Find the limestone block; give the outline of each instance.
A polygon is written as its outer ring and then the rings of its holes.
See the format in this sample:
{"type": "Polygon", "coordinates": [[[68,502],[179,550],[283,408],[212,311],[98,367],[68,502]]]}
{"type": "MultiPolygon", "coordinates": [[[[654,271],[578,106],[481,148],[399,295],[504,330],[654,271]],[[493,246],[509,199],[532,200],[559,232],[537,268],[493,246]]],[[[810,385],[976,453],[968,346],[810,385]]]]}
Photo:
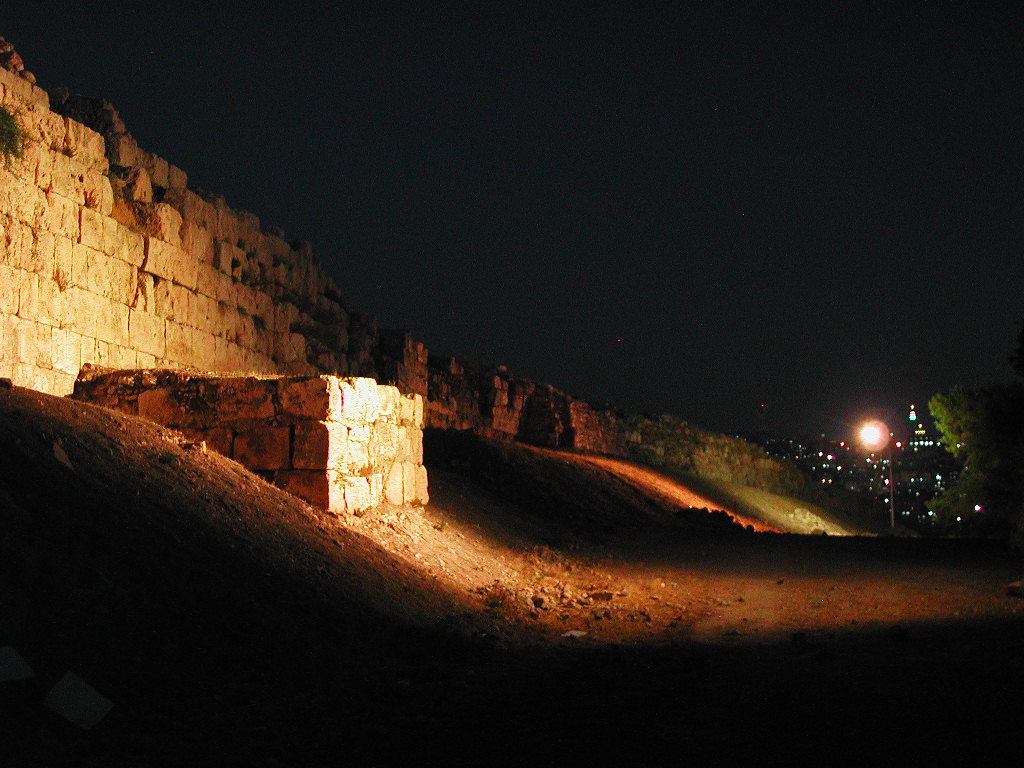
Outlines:
{"type": "Polygon", "coordinates": [[[217,370],[216,337],[202,329],[196,328],[193,333],[194,355],[192,360],[189,364],[204,370],[217,370]]]}
{"type": "Polygon", "coordinates": [[[365,466],[365,462],[360,463],[358,454],[349,450],[347,428],[337,422],[317,421],[300,421],[294,425],[293,466],[297,469],[332,469],[348,474],[358,471],[365,466]]]}
{"type": "Polygon", "coordinates": [[[49,231],[40,229],[33,232],[33,239],[32,246],[22,261],[21,267],[23,270],[49,276],[53,274],[54,262],[55,236],[49,231]]]}
{"type": "Polygon", "coordinates": [[[230,207],[223,205],[216,208],[215,231],[218,239],[233,243],[237,243],[242,233],[243,229],[241,223],[230,207]]]}
{"type": "Polygon", "coordinates": [[[94,332],[85,334],[104,341],[128,347],[128,316],[129,310],[128,305],[97,296],[92,300],[91,295],[80,291],[77,295],[89,301],[94,308],[94,332]]]}
{"type": "Polygon", "coordinates": [[[153,300],[156,314],[167,320],[171,320],[184,325],[194,325],[191,321],[193,317],[193,313],[191,305],[195,296],[189,289],[168,279],[153,279],[153,300]]]}
{"type": "Polygon", "coordinates": [[[413,426],[422,429],[424,425],[424,400],[421,394],[415,394],[413,397],[414,408],[413,413],[413,426]]]}
{"type": "Polygon", "coordinates": [[[196,260],[202,264],[213,265],[215,257],[214,239],[212,233],[204,227],[186,220],[182,225],[181,232],[182,248],[196,260]]]}
{"type": "Polygon", "coordinates": [[[6,225],[5,254],[5,261],[11,266],[20,269],[31,260],[31,253],[35,243],[33,231],[28,225],[15,219],[10,219],[6,225]]]}
{"type": "Polygon", "coordinates": [[[0,202],[4,203],[2,210],[9,212],[15,219],[32,227],[38,226],[44,218],[48,206],[45,193],[32,183],[27,182],[18,178],[12,174],[0,172],[0,188],[6,187],[4,197],[0,202]]]}
{"type": "Polygon", "coordinates": [[[275,474],[275,485],[305,501],[315,508],[326,510],[338,514],[343,514],[346,510],[345,487],[338,474],[329,470],[283,470],[275,474]]]}
{"type": "Polygon", "coordinates": [[[212,264],[204,263],[199,263],[197,270],[197,292],[204,295],[215,299],[220,298],[218,292],[223,284],[219,281],[226,278],[212,264]]]}
{"type": "Polygon", "coordinates": [[[412,495],[406,490],[406,502],[421,505],[425,505],[429,502],[428,481],[428,475],[426,467],[421,464],[414,466],[413,471],[415,482],[415,490],[412,495]]]}
{"type": "Polygon", "coordinates": [[[292,324],[299,320],[300,313],[297,307],[293,304],[289,302],[280,302],[274,305],[274,318],[271,329],[278,333],[290,333],[292,328],[292,324]]]}
{"type": "Polygon", "coordinates": [[[254,427],[238,431],[234,440],[234,459],[252,470],[269,470],[288,469],[290,461],[290,429],[286,426],[271,426],[267,427],[254,427]]]}
{"type": "Polygon", "coordinates": [[[166,280],[171,280],[192,290],[196,290],[198,278],[198,262],[181,249],[175,246],[154,237],[145,237],[145,259],[142,269],[166,280]]]}
{"type": "Polygon", "coordinates": [[[373,379],[365,378],[346,378],[338,380],[341,391],[342,410],[339,419],[347,424],[351,425],[372,423],[377,420],[380,412],[380,402],[377,384],[373,379]]]}
{"type": "Polygon", "coordinates": [[[77,242],[80,237],[80,226],[79,207],[69,198],[54,192],[46,192],[45,197],[46,206],[38,220],[39,227],[63,236],[68,236],[77,242]]]}
{"type": "MultiPolygon", "coordinates": [[[[119,370],[137,367],[137,356],[135,351],[126,347],[96,340],[96,358],[95,363],[101,366],[119,370]]],[[[154,367],[150,365],[144,367],[154,367]]]]}
{"type": "Polygon", "coordinates": [[[403,479],[404,474],[403,469],[403,464],[400,462],[393,462],[389,468],[385,476],[384,493],[384,499],[387,503],[395,505],[403,505],[405,502],[403,479]]]}
{"type": "Polygon", "coordinates": [[[413,426],[415,418],[415,405],[414,396],[406,394],[401,397],[399,404],[398,423],[404,426],[413,426]]]}
{"type": "Polygon", "coordinates": [[[157,203],[145,207],[144,216],[142,223],[147,234],[180,248],[182,219],[181,215],[172,205],[165,203],[157,203]]]}
{"type": "Polygon", "coordinates": [[[60,152],[65,144],[66,131],[66,118],[54,112],[46,111],[38,114],[33,121],[38,131],[38,139],[43,146],[51,152],[60,152]]]}
{"type": "Polygon", "coordinates": [[[166,352],[165,333],[165,320],[160,316],[143,311],[129,310],[129,347],[160,357],[164,357],[166,352]]]}
{"type": "Polygon", "coordinates": [[[342,476],[338,477],[344,489],[344,507],[346,512],[357,513],[372,508],[378,504],[374,504],[370,479],[366,477],[350,477],[342,476]]]}
{"type": "MultiPolygon", "coordinates": [[[[99,342],[93,338],[85,336],[79,336],[81,365],[94,364],[98,364],[98,346],[99,342]]],[[[77,377],[78,371],[73,374],[77,377]]],[[[54,331],[58,330],[55,327],[54,331]]]]}
{"type": "Polygon", "coordinates": [[[85,179],[88,169],[71,157],[59,153],[51,154],[48,165],[49,181],[47,191],[61,195],[71,200],[78,206],[83,206],[85,202],[85,179]]]}
{"type": "Polygon", "coordinates": [[[113,164],[125,167],[134,167],[140,165],[142,152],[130,134],[113,134],[106,137],[106,148],[109,160],[113,164]]]}
{"type": "Polygon", "coordinates": [[[273,345],[272,356],[273,360],[280,364],[290,364],[296,362],[306,362],[306,338],[299,334],[279,334],[273,334],[273,345]]]}
{"type": "Polygon", "coordinates": [[[141,266],[145,259],[145,236],[110,217],[103,217],[103,236],[104,252],[113,257],[137,267],[141,266]]]}
{"type": "Polygon", "coordinates": [[[87,290],[128,306],[133,302],[138,284],[136,268],[125,262],[111,257],[99,251],[87,249],[87,273],[85,286],[87,290]]]}
{"type": "Polygon", "coordinates": [[[21,346],[21,327],[25,322],[16,316],[0,314],[0,361],[12,364],[21,360],[20,352],[21,346]]]}
{"type": "Polygon", "coordinates": [[[146,272],[137,271],[137,281],[135,294],[130,308],[143,312],[156,313],[156,281],[159,279],[146,272]]]}
{"type": "Polygon", "coordinates": [[[144,152],[141,164],[149,173],[153,184],[167,190],[170,186],[170,174],[169,163],[164,159],[154,154],[144,152]]]}
{"type": "Polygon", "coordinates": [[[218,302],[208,296],[201,294],[191,294],[190,312],[192,320],[190,324],[211,333],[217,328],[222,316],[218,302]]]}
{"type": "Polygon", "coordinates": [[[183,190],[187,188],[188,179],[186,172],[170,163],[168,169],[168,184],[170,189],[175,190],[183,190]]]}
{"type": "Polygon", "coordinates": [[[342,409],[341,395],[336,378],[327,376],[305,378],[283,379],[277,382],[277,392],[280,416],[292,419],[306,419],[318,421],[339,421],[342,409]]]}
{"type": "Polygon", "coordinates": [[[24,326],[22,361],[46,369],[52,368],[52,327],[31,321],[24,326]]]}
{"type": "Polygon", "coordinates": [[[105,173],[110,169],[106,156],[106,147],[104,139],[101,135],[82,124],[70,118],[65,118],[65,137],[63,153],[75,159],[86,167],[105,173]]]}
{"type": "Polygon", "coordinates": [[[191,430],[189,435],[198,441],[205,441],[209,449],[229,458],[232,457],[234,433],[230,428],[222,427],[216,427],[211,429],[199,430],[191,430]]]}
{"type": "MultiPolygon", "coordinates": [[[[158,358],[147,353],[137,351],[134,358],[135,364],[126,363],[126,367],[133,367],[140,370],[158,368],[158,358]]],[[[132,350],[127,350],[126,352],[130,359],[132,350]]]]}
{"type": "Polygon", "coordinates": [[[76,286],[84,288],[88,285],[88,266],[92,249],[88,246],[78,243],[72,243],[72,255],[71,267],[70,284],[76,286]]]}
{"type": "Polygon", "coordinates": [[[81,341],[83,337],[71,331],[57,328],[52,328],[50,336],[50,359],[54,368],[65,373],[77,375],[82,366],[81,351],[81,341]]]}
{"type": "MultiPolygon", "coordinates": [[[[54,327],[72,325],[74,318],[74,308],[70,301],[70,296],[62,290],[57,280],[53,276],[37,275],[38,295],[38,317],[39,321],[54,327]]],[[[4,299],[0,295],[0,305],[4,299]]],[[[0,291],[4,290],[0,284],[0,291]]]]}
{"type": "Polygon", "coordinates": [[[190,420],[186,409],[175,396],[170,387],[160,387],[145,390],[139,394],[137,401],[138,415],[157,423],[171,427],[176,427],[188,424],[190,420]]]}
{"type": "Polygon", "coordinates": [[[152,182],[148,172],[144,167],[134,166],[130,169],[121,192],[126,201],[151,204],[154,200],[152,182]]]}
{"type": "Polygon", "coordinates": [[[16,315],[19,307],[20,287],[21,280],[28,275],[21,270],[17,270],[7,264],[0,263],[0,315],[16,315]]]}
{"type": "Polygon", "coordinates": [[[399,453],[399,439],[398,428],[395,424],[383,421],[376,421],[372,427],[368,448],[371,466],[377,469],[384,468],[394,461],[399,453]]]}
{"type": "Polygon", "coordinates": [[[94,170],[90,170],[86,174],[84,180],[84,202],[86,206],[105,216],[109,216],[113,208],[114,196],[112,187],[109,178],[104,174],[94,170]]]}
{"type": "Polygon", "coordinates": [[[208,398],[219,420],[226,424],[248,421],[273,419],[275,415],[273,397],[276,382],[272,380],[263,380],[252,377],[244,378],[229,378],[214,380],[207,384],[208,398]]]}
{"type": "Polygon", "coordinates": [[[84,245],[101,252],[104,250],[104,235],[103,216],[96,211],[86,207],[79,208],[80,219],[79,242],[84,245]]]}
{"type": "Polygon", "coordinates": [[[401,395],[397,387],[388,385],[378,386],[379,404],[380,402],[379,418],[383,419],[396,424],[400,421],[401,395]]]}
{"type": "Polygon", "coordinates": [[[221,272],[229,276],[233,275],[235,270],[238,269],[245,259],[245,255],[244,251],[233,243],[223,240],[219,240],[215,242],[215,255],[214,266],[221,272]]]}
{"type": "Polygon", "coordinates": [[[193,328],[168,320],[165,324],[165,333],[166,345],[165,358],[179,365],[187,365],[191,359],[193,343],[193,328]]]}
{"type": "Polygon", "coordinates": [[[20,103],[20,105],[38,112],[45,112],[49,110],[49,98],[47,92],[19,75],[0,66],[0,83],[4,87],[6,103],[20,103]]]}
{"type": "Polygon", "coordinates": [[[184,189],[179,192],[177,191],[167,197],[168,201],[172,202],[180,212],[183,219],[214,232],[217,230],[217,211],[216,207],[194,191],[188,189],[184,189]]]}
{"type": "Polygon", "coordinates": [[[18,292],[18,309],[17,313],[19,317],[26,320],[37,321],[39,317],[39,278],[37,274],[19,270],[18,292]]]}
{"type": "Polygon", "coordinates": [[[256,312],[257,302],[255,291],[247,285],[240,282],[233,284],[234,300],[235,304],[242,309],[248,314],[252,314],[256,312]]]}

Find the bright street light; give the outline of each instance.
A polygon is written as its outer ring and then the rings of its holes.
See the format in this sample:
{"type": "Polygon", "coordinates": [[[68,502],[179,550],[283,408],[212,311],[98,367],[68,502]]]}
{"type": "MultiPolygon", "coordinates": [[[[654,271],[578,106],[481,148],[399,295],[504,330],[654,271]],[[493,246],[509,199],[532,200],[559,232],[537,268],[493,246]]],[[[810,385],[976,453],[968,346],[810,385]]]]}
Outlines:
{"type": "MultiPolygon", "coordinates": [[[[890,432],[886,424],[879,421],[872,421],[863,425],[859,433],[861,443],[869,450],[874,453],[879,453],[889,445],[890,432]]],[[[890,452],[889,466],[888,490],[890,513],[890,529],[894,531],[895,523],[895,487],[893,473],[894,452],[890,452]]]]}

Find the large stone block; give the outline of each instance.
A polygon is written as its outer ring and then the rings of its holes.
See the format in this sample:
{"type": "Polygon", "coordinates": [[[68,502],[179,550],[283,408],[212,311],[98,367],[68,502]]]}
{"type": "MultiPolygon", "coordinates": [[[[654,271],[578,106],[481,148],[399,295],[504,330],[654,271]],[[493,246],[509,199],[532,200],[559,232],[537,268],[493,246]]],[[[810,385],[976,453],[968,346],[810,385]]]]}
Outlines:
{"type": "Polygon", "coordinates": [[[131,305],[135,297],[137,286],[136,268],[126,262],[111,257],[101,252],[90,249],[87,252],[87,275],[85,288],[89,291],[100,295],[127,306],[131,305]]]}
{"type": "Polygon", "coordinates": [[[373,379],[365,378],[347,378],[339,380],[342,407],[339,419],[349,425],[373,423],[378,419],[380,411],[380,400],[377,383],[373,379]]]}
{"type": "Polygon", "coordinates": [[[271,426],[267,427],[253,427],[237,431],[234,441],[234,459],[250,469],[267,471],[271,470],[286,469],[290,468],[290,428],[286,426],[271,426]]]}
{"type": "Polygon", "coordinates": [[[177,365],[189,365],[192,358],[193,340],[193,328],[168,320],[165,324],[165,337],[166,341],[165,358],[177,365]]]}
{"type": "Polygon", "coordinates": [[[395,505],[402,505],[405,503],[404,486],[404,474],[402,462],[392,462],[385,475],[384,494],[384,499],[387,503],[395,505]]]}
{"type": "Polygon", "coordinates": [[[103,251],[103,216],[90,208],[83,207],[79,211],[79,235],[78,242],[97,251],[103,251]]]}
{"type": "Polygon", "coordinates": [[[51,326],[58,327],[70,326],[74,320],[74,307],[70,300],[70,295],[67,291],[62,289],[54,276],[37,275],[38,295],[38,317],[39,321],[51,326]]]}
{"type": "Polygon", "coordinates": [[[342,407],[341,395],[337,379],[327,376],[280,380],[277,385],[280,414],[290,419],[307,419],[317,421],[337,421],[341,415],[342,407]]]}
{"type": "Polygon", "coordinates": [[[139,268],[145,260],[145,236],[108,216],[103,218],[103,249],[106,254],[139,268]]]}
{"type": "Polygon", "coordinates": [[[192,303],[195,295],[189,289],[166,278],[154,280],[153,291],[154,312],[163,318],[185,325],[194,326],[193,319],[192,303]]]}
{"type": "Polygon", "coordinates": [[[329,511],[338,514],[346,513],[345,492],[346,488],[339,474],[330,470],[285,470],[275,473],[275,485],[305,501],[315,508],[329,511]]]}
{"type": "Polygon", "coordinates": [[[47,205],[37,220],[40,227],[59,235],[67,236],[77,242],[80,236],[80,227],[79,206],[71,199],[55,192],[48,192],[44,198],[47,205]]]}
{"type": "Polygon", "coordinates": [[[77,375],[82,366],[81,354],[83,337],[71,331],[57,328],[53,328],[51,332],[51,343],[50,358],[53,366],[56,370],[66,373],[77,375]]]}
{"type": "Polygon", "coordinates": [[[20,318],[33,321],[39,321],[39,276],[35,273],[18,270],[20,278],[18,285],[18,306],[17,313],[20,318]]]}
{"type": "Polygon", "coordinates": [[[65,118],[65,125],[63,153],[67,156],[73,158],[88,168],[104,173],[110,169],[106,156],[106,147],[104,139],[101,135],[82,124],[70,118],[65,118]]]}
{"type": "Polygon", "coordinates": [[[206,384],[207,397],[221,422],[227,424],[257,420],[272,420],[276,414],[273,399],[276,382],[272,380],[258,379],[254,377],[214,379],[206,384]]]}
{"type": "Polygon", "coordinates": [[[166,280],[171,280],[192,290],[196,290],[198,278],[198,262],[183,250],[155,237],[147,237],[145,241],[146,245],[146,256],[142,269],[166,280]]]}
{"type": "Polygon", "coordinates": [[[376,469],[381,469],[389,465],[396,460],[400,452],[398,427],[394,424],[384,421],[377,421],[372,425],[370,439],[368,443],[368,449],[371,466],[376,469]]]}
{"type": "Polygon", "coordinates": [[[6,264],[0,263],[0,315],[16,315],[18,311],[21,281],[28,278],[28,273],[16,269],[6,264]]]}
{"type": "Polygon", "coordinates": [[[129,347],[160,357],[164,357],[166,352],[165,327],[165,320],[158,315],[142,311],[130,310],[129,315],[129,347]]]}
{"type": "Polygon", "coordinates": [[[350,450],[348,440],[348,429],[337,422],[313,421],[300,421],[294,425],[293,465],[297,469],[332,469],[347,473],[361,470],[365,465],[365,452],[361,462],[359,452],[350,450]]]}

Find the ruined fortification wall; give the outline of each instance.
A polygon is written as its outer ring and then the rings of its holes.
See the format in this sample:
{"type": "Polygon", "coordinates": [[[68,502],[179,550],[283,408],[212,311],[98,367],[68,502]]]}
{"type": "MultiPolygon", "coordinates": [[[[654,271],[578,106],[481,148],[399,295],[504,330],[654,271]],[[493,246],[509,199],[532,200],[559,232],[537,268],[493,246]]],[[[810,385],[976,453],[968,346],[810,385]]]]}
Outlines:
{"type": "Polygon", "coordinates": [[[0,66],[0,104],[14,114],[26,135],[22,157],[0,158],[0,374],[18,384],[54,394],[69,394],[81,365],[92,363],[113,368],[193,367],[210,371],[303,374],[319,373],[374,375],[377,331],[373,318],[351,314],[342,305],[338,288],[315,261],[308,243],[286,241],[281,231],[263,227],[255,215],[230,208],[223,199],[188,188],[186,172],[138,147],[109,103],[56,93],[52,96],[23,77],[0,66]]]}
{"type": "Polygon", "coordinates": [[[422,448],[423,400],[420,395],[402,395],[396,387],[381,385],[368,378],[312,377],[209,377],[179,371],[157,370],[112,372],[86,369],[75,386],[74,397],[140,416],[175,429],[246,466],[269,481],[316,506],[337,513],[358,513],[386,502],[394,505],[424,504],[429,500],[422,448]]]}

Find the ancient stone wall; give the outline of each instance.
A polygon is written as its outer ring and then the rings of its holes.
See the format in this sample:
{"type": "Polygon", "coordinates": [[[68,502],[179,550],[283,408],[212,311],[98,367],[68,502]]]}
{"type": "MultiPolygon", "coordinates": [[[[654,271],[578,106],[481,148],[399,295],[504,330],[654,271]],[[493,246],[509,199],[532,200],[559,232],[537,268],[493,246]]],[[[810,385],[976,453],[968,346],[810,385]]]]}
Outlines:
{"type": "Polygon", "coordinates": [[[109,103],[54,92],[53,97],[21,75],[0,67],[0,104],[15,116],[26,136],[21,157],[0,157],[0,374],[21,385],[56,394],[70,393],[81,365],[93,363],[113,368],[192,367],[211,371],[304,374],[320,373],[374,375],[377,330],[374,318],[350,313],[342,306],[339,289],[315,261],[308,243],[286,241],[282,231],[262,226],[255,215],[229,207],[222,198],[190,189],[185,171],[138,147],[109,103]]]}
{"type": "Polygon", "coordinates": [[[423,462],[422,433],[424,410],[421,395],[402,395],[396,387],[381,385],[369,378],[309,377],[212,377],[176,370],[111,371],[86,369],[75,387],[74,398],[134,414],[173,428],[246,466],[271,482],[317,507],[338,513],[358,513],[383,504],[425,504],[428,500],[427,475],[423,462]]]}

